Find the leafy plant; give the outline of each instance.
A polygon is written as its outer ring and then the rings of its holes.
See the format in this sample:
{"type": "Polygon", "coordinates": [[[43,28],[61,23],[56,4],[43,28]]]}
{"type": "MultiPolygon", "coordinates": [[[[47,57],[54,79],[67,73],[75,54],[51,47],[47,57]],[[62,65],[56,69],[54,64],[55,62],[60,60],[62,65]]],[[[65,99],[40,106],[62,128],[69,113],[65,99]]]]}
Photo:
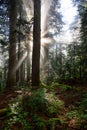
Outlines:
{"type": "Polygon", "coordinates": [[[50,102],[47,108],[47,114],[50,116],[54,115],[52,114],[57,114],[62,107],[63,109],[63,102],[59,100],[60,101],[54,101],[50,102]]]}
{"type": "Polygon", "coordinates": [[[53,85],[49,84],[49,85],[42,83],[41,82],[40,87],[45,89],[47,91],[53,91],[54,87],[53,85]]]}
{"type": "Polygon", "coordinates": [[[0,93],[2,93],[5,89],[6,85],[6,81],[4,80],[0,80],[0,93]]]}
{"type": "Polygon", "coordinates": [[[5,130],[10,130],[12,127],[13,126],[17,123],[21,125],[21,130],[31,130],[31,127],[28,120],[26,118],[28,114],[28,112],[24,111],[23,110],[21,100],[22,102],[21,97],[22,96],[19,96],[13,100],[12,101],[9,105],[11,111],[10,115],[11,113],[11,116],[6,122],[7,125],[5,126],[5,130]]]}
{"type": "Polygon", "coordinates": [[[84,94],[82,99],[79,103],[79,108],[81,112],[80,117],[82,120],[87,120],[87,94],[84,94]]]}
{"type": "Polygon", "coordinates": [[[37,91],[33,91],[31,95],[26,97],[23,99],[24,101],[23,100],[24,104],[23,102],[24,109],[26,109],[32,114],[36,112],[40,112],[39,111],[41,112],[42,110],[42,113],[44,109],[44,112],[46,108],[48,103],[47,104],[47,100],[45,98],[44,90],[42,89],[38,89],[37,91]]]}
{"type": "Polygon", "coordinates": [[[51,93],[47,93],[45,94],[45,98],[46,98],[48,102],[47,111],[47,115],[50,116],[51,116],[58,113],[60,109],[62,109],[64,104],[63,101],[59,100],[52,91],[51,93]]]}
{"type": "Polygon", "coordinates": [[[32,120],[33,126],[35,130],[37,129],[40,130],[44,130],[46,127],[46,123],[44,119],[37,115],[33,115],[35,116],[32,116],[32,120]]]}
{"type": "Polygon", "coordinates": [[[27,113],[25,112],[22,113],[18,113],[18,115],[16,115],[12,116],[8,121],[7,119],[7,125],[6,129],[8,126],[8,130],[10,130],[12,126],[13,126],[17,123],[21,125],[21,130],[28,130],[26,129],[31,130],[31,127],[29,123],[26,119],[26,117],[27,113]]]}
{"type": "Polygon", "coordinates": [[[61,125],[65,122],[61,119],[59,118],[51,118],[47,121],[47,125],[49,129],[55,130],[57,126],[61,125]]]}
{"type": "Polygon", "coordinates": [[[87,107],[87,94],[84,94],[82,99],[79,103],[79,107],[80,109],[85,110],[87,107]]]}
{"type": "Polygon", "coordinates": [[[58,87],[62,89],[64,91],[71,90],[73,88],[71,86],[64,84],[59,84],[58,87]]]}
{"type": "Polygon", "coordinates": [[[80,112],[77,110],[73,110],[71,111],[67,113],[66,112],[66,117],[69,119],[75,118],[73,119],[79,119],[80,117],[80,112]]]}

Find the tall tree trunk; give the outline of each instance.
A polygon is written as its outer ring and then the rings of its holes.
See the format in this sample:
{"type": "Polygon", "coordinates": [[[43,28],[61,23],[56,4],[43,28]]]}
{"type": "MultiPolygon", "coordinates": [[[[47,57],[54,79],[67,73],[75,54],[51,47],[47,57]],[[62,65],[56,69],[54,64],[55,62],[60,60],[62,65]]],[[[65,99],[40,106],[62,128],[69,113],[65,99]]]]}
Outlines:
{"type": "MultiPolygon", "coordinates": [[[[18,12],[19,10],[19,19],[18,32],[19,30],[18,37],[18,53],[17,57],[18,55],[17,62],[19,62],[21,53],[21,45],[20,47],[21,39],[21,33],[20,35],[21,29],[21,10],[22,12],[21,7],[20,4],[18,10],[19,8],[18,12]]],[[[19,67],[16,73],[16,82],[20,82],[20,74],[19,76],[20,72],[20,67],[19,67]]]]}
{"type": "Polygon", "coordinates": [[[46,80],[49,74],[49,50],[48,46],[44,46],[44,56],[43,63],[44,73],[43,74],[45,78],[45,82],[47,83],[47,80],[46,80]]]}
{"type": "MultiPolygon", "coordinates": [[[[43,63],[42,68],[43,66],[43,74],[42,72],[43,80],[46,84],[47,82],[47,78],[49,75],[49,47],[47,46],[43,46],[44,52],[44,58],[42,62],[43,63]]],[[[46,32],[44,36],[44,38],[49,38],[48,28],[47,23],[47,17],[46,15],[45,22],[46,22],[45,25],[43,32],[46,32]]],[[[44,43],[44,45],[45,45],[45,44],[44,43]]]]}
{"type": "MultiPolygon", "coordinates": [[[[17,58],[17,62],[19,62],[20,59],[20,52],[21,50],[20,50],[20,33],[18,34],[18,55],[17,56],[19,57],[17,58]]],[[[19,82],[20,81],[20,75],[19,75],[20,74],[20,68],[18,68],[16,73],[16,82],[19,82]]],[[[20,31],[20,27],[19,27],[19,31],[20,31]]],[[[20,25],[19,25],[20,26],[20,25]]]]}
{"type": "Polygon", "coordinates": [[[27,55],[27,81],[29,84],[30,86],[30,45],[28,43],[27,55]]]}
{"type": "MultiPolygon", "coordinates": [[[[20,80],[19,84],[22,85],[24,84],[25,80],[25,59],[24,59],[20,66],[20,70],[19,74],[20,80]]],[[[23,46],[21,44],[21,46],[20,59],[22,59],[24,54],[23,46]]],[[[20,62],[20,61],[19,60],[19,62],[20,62]]]]}
{"type": "Polygon", "coordinates": [[[10,8],[9,13],[10,17],[9,15],[10,19],[10,27],[9,42],[10,42],[9,47],[9,67],[8,74],[7,83],[7,87],[12,87],[16,85],[16,73],[14,67],[15,69],[16,61],[16,30],[17,16],[17,1],[15,0],[10,0],[10,8]]]}
{"type": "Polygon", "coordinates": [[[39,0],[34,0],[34,20],[33,35],[33,48],[32,63],[32,86],[34,86],[34,88],[37,88],[40,82],[40,38],[41,24],[41,18],[40,20],[41,16],[41,1],[39,0]]]}
{"type": "Polygon", "coordinates": [[[62,76],[62,44],[60,42],[59,47],[59,77],[61,80],[62,76]]]}

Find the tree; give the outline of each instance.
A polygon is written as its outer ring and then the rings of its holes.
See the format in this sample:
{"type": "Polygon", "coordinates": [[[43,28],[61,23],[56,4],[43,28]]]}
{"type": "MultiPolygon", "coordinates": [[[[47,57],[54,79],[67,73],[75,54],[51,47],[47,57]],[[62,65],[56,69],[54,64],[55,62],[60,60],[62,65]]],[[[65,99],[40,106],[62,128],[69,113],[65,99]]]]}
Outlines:
{"type": "Polygon", "coordinates": [[[86,18],[87,14],[87,1],[85,0],[73,0],[76,5],[78,6],[78,10],[80,18],[80,22],[81,20],[80,25],[81,23],[80,30],[80,38],[81,42],[80,47],[80,57],[79,55],[80,61],[79,63],[80,67],[80,77],[87,78],[86,74],[87,76],[87,16],[86,18]]]}
{"type": "Polygon", "coordinates": [[[32,86],[36,87],[37,88],[40,82],[40,37],[41,23],[40,16],[41,18],[41,1],[39,0],[34,0],[34,19],[33,34],[33,48],[32,63],[32,86]]]}
{"type": "Polygon", "coordinates": [[[8,12],[7,7],[7,3],[4,1],[0,1],[1,2],[0,5],[0,62],[1,60],[0,69],[0,81],[1,83],[0,84],[4,83],[4,85],[6,80],[7,74],[7,60],[6,60],[8,56],[8,37],[9,33],[8,35],[9,25],[8,12]]]}
{"type": "Polygon", "coordinates": [[[48,26],[49,30],[52,30],[51,33],[56,36],[59,35],[62,30],[62,29],[64,22],[62,20],[62,15],[60,11],[61,6],[60,1],[61,0],[52,0],[51,6],[49,12],[49,19],[48,26]]]}
{"type": "Polygon", "coordinates": [[[7,87],[12,87],[16,85],[16,72],[14,68],[15,68],[16,62],[16,30],[17,16],[17,1],[15,0],[10,0],[9,3],[10,4],[9,7],[9,14],[10,22],[9,20],[10,24],[10,28],[9,41],[10,42],[9,45],[9,65],[8,76],[7,83],[7,87]]]}

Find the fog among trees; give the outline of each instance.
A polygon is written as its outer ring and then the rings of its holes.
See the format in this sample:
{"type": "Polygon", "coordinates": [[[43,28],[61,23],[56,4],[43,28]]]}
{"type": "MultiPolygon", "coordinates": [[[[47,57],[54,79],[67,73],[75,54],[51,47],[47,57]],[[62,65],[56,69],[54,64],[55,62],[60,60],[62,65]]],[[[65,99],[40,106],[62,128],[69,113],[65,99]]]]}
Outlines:
{"type": "MultiPolygon", "coordinates": [[[[68,87],[72,88],[72,92],[74,91],[73,86],[75,87],[80,85],[81,90],[85,83],[86,87],[87,75],[87,20],[87,0],[66,0],[66,1],[62,0],[1,0],[0,3],[0,90],[1,94],[9,91],[14,92],[12,91],[17,91],[21,93],[23,110],[25,113],[26,111],[30,112],[30,120],[29,120],[31,124],[31,128],[27,128],[21,123],[21,129],[26,130],[35,130],[41,127],[33,127],[34,124],[30,121],[35,116],[39,114],[38,111],[42,111],[42,109],[47,108],[45,112],[50,111],[49,115],[45,115],[46,113],[44,112],[43,118],[46,116],[46,120],[50,119],[52,113],[52,122],[54,117],[58,119],[54,119],[54,123],[51,128],[48,123],[47,127],[42,127],[42,125],[40,130],[55,130],[59,129],[59,126],[55,126],[59,118],[60,123],[61,122],[59,117],[57,117],[57,111],[55,112],[53,110],[57,108],[48,108],[47,107],[50,101],[51,100],[46,98],[46,93],[49,99],[50,97],[49,95],[52,88],[53,95],[55,92],[55,96],[63,92],[59,89],[63,88],[67,89],[68,87]],[[41,105],[40,109],[36,107],[41,105]],[[60,88],[55,89],[56,86],[60,88]],[[43,99],[39,102],[40,98],[43,99]],[[31,104],[27,106],[31,102],[31,104]],[[37,101],[36,99],[37,96],[37,101]]],[[[2,122],[1,126],[2,130],[10,130],[10,128],[5,128],[2,122]]],[[[58,95],[56,98],[53,97],[51,98],[57,102],[58,95]]],[[[17,130],[18,127],[13,129],[14,125],[11,130],[17,130]]],[[[0,113],[1,117],[2,110],[1,108],[0,113]]],[[[7,112],[7,107],[5,113],[7,112]]],[[[82,108],[81,111],[82,113],[82,108]]],[[[57,103],[56,106],[57,107],[57,103]]]]}

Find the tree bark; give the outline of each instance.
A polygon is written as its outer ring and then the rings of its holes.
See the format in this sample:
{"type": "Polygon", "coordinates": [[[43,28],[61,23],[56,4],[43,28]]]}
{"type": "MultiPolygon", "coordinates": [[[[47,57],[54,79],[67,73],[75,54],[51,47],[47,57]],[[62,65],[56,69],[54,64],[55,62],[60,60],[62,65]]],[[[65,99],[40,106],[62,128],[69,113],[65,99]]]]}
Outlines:
{"type": "Polygon", "coordinates": [[[41,16],[41,4],[40,0],[34,0],[34,20],[33,35],[33,48],[32,63],[32,85],[35,89],[36,86],[36,89],[39,85],[40,81],[40,41],[41,37],[40,39],[41,24],[41,18],[40,20],[41,16]]]}
{"type": "Polygon", "coordinates": [[[27,81],[29,84],[30,86],[30,45],[28,44],[27,57],[27,81]]]}
{"type": "Polygon", "coordinates": [[[15,68],[16,62],[16,30],[17,16],[17,1],[15,0],[10,0],[10,8],[9,12],[10,22],[10,27],[9,42],[10,42],[9,47],[9,67],[8,74],[7,83],[7,87],[12,87],[16,85],[16,72],[14,68],[15,68]]]}
{"type": "MultiPolygon", "coordinates": [[[[20,71],[19,75],[20,79],[20,85],[23,85],[25,81],[25,60],[24,60],[20,67],[20,71]]],[[[21,57],[19,58],[22,58],[24,53],[24,51],[22,49],[20,55],[21,53],[21,57]]]]}

